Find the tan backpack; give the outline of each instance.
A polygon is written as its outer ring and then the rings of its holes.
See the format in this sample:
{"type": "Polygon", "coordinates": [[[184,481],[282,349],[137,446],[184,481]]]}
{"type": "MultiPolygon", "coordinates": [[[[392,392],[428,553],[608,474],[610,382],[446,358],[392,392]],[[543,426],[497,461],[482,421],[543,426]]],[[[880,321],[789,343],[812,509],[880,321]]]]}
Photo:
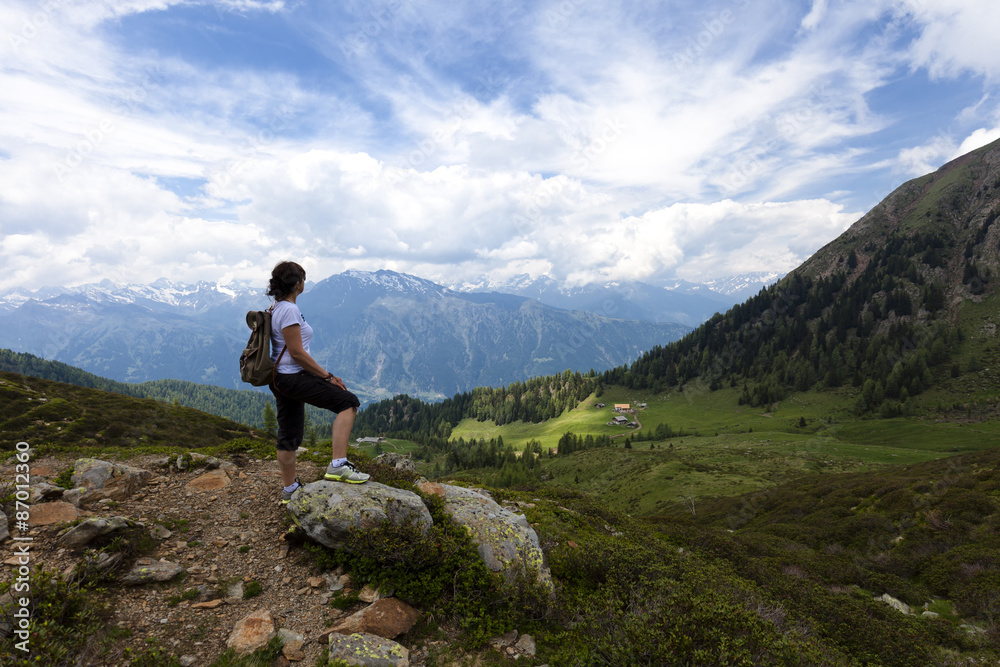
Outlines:
{"type": "Polygon", "coordinates": [[[276,366],[285,352],[285,346],[281,350],[276,363],[271,361],[271,315],[272,307],[265,311],[249,311],[246,316],[246,321],[251,333],[246,347],[240,356],[240,372],[242,381],[257,386],[263,386],[273,383],[276,366]]]}

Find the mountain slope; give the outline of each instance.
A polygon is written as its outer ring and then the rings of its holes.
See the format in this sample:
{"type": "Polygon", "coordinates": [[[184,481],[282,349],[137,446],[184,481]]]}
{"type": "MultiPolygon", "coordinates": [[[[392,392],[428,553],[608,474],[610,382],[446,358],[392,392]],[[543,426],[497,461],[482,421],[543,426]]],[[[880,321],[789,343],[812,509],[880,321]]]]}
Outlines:
{"type": "MultiPolygon", "coordinates": [[[[247,425],[261,424],[266,404],[274,405],[274,400],[267,388],[255,389],[229,389],[212,385],[176,380],[159,380],[140,383],[125,383],[101,377],[61,362],[51,361],[29,354],[0,349],[0,371],[4,371],[138,398],[145,398],[184,406],[247,425]]],[[[317,427],[329,424],[332,420],[332,413],[308,405],[306,409],[311,424],[317,427]]]]}
{"type": "MultiPolygon", "coordinates": [[[[299,305],[318,333],[311,350],[319,361],[335,370],[365,401],[404,392],[436,398],[484,385],[494,386],[573,368],[602,370],[629,361],[654,345],[677,338],[690,330],[682,325],[636,322],[549,307],[523,297],[492,293],[462,294],[421,279],[388,271],[350,272],[321,281],[300,297],[299,305]]],[[[116,286],[108,284],[52,293],[7,295],[2,307],[10,324],[0,330],[0,346],[54,359],[117,381],[138,382],[170,378],[241,389],[236,361],[248,337],[244,316],[247,310],[266,308],[268,301],[259,290],[211,285],[180,286],[160,281],[150,286],[116,286]]]]}
{"type": "Polygon", "coordinates": [[[181,446],[187,448],[215,446],[236,438],[249,436],[251,432],[248,427],[189,408],[148,399],[128,397],[105,391],[0,371],[0,440],[10,444],[24,440],[33,445],[51,445],[67,447],[74,451],[87,446],[133,447],[143,445],[181,446]]]}
{"type": "Polygon", "coordinates": [[[347,273],[326,279],[300,298],[300,306],[318,333],[312,348],[317,359],[372,393],[386,395],[404,392],[424,396],[435,392],[447,395],[481,386],[496,386],[527,378],[558,373],[568,368],[584,370],[614,367],[617,359],[632,358],[662,340],[678,338],[685,330],[684,326],[619,320],[579,311],[561,311],[522,297],[493,293],[464,295],[429,282],[381,270],[374,274],[347,273]]]}
{"type": "MultiPolygon", "coordinates": [[[[969,360],[970,348],[960,323],[970,304],[995,302],[995,288],[990,279],[997,272],[1000,229],[993,226],[1000,208],[1000,141],[951,162],[934,173],[904,184],[845,232],[777,284],[724,314],[716,316],[677,343],[652,350],[631,365],[606,373],[605,382],[633,387],[666,388],[697,379],[714,389],[726,384],[743,387],[741,401],[755,405],[771,404],[794,390],[851,384],[861,390],[856,411],[890,416],[910,410],[910,398],[963,372],[978,369],[969,360]]],[[[982,341],[976,349],[990,349],[982,341]]]]}

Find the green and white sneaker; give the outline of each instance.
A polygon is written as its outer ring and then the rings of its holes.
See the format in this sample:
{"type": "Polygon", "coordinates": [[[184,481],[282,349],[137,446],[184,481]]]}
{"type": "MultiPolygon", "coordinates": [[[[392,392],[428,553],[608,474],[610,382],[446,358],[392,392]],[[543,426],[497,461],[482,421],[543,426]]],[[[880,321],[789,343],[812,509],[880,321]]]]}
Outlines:
{"type": "Polygon", "coordinates": [[[327,469],[324,476],[326,480],[350,483],[359,484],[369,481],[370,475],[361,472],[348,460],[343,466],[335,467],[331,464],[327,469]]]}
{"type": "Polygon", "coordinates": [[[287,505],[297,491],[303,487],[303,486],[297,477],[296,477],[295,481],[297,485],[293,491],[289,492],[282,489],[281,498],[281,504],[287,505]]]}

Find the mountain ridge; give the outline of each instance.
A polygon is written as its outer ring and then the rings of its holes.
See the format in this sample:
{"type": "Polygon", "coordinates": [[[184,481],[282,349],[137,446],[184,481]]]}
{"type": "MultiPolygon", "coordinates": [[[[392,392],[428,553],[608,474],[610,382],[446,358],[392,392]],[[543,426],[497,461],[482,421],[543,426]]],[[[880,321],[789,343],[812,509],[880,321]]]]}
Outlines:
{"type": "MultiPolygon", "coordinates": [[[[570,369],[605,369],[633,358],[665,339],[672,340],[688,330],[682,325],[638,322],[548,307],[523,297],[493,293],[463,294],[421,278],[383,270],[374,272],[350,271],[310,284],[298,303],[318,331],[312,350],[319,362],[337,369],[365,401],[405,392],[436,400],[480,385],[493,386],[570,369]]],[[[35,293],[17,291],[0,298],[0,307],[12,323],[0,331],[0,346],[65,363],[113,380],[133,383],[164,379],[174,379],[241,389],[235,362],[246,341],[245,312],[266,307],[265,291],[245,285],[179,284],[161,280],[146,286],[119,285],[108,282],[63,289],[46,288],[35,293]]]]}

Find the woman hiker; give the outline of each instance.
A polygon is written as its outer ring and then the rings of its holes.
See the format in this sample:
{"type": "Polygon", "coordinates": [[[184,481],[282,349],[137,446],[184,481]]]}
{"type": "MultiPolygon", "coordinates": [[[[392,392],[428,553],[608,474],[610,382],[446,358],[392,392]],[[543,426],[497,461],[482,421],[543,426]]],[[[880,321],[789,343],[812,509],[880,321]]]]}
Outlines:
{"type": "Polygon", "coordinates": [[[296,452],[304,437],[305,403],[336,412],[332,430],[332,459],[323,477],[327,480],[354,483],[366,483],[371,476],[359,471],[346,457],[349,436],[360,404],[358,398],[347,390],[343,380],[330,373],[317,363],[309,352],[313,331],[296,304],[296,298],[304,292],[306,272],[298,263],[285,261],[278,264],[273,269],[267,294],[275,299],[271,317],[271,341],[272,359],[276,361],[276,372],[270,388],[276,399],[278,428],[277,439],[277,456],[283,487],[281,502],[287,504],[296,490],[302,486],[296,475],[296,452]]]}

